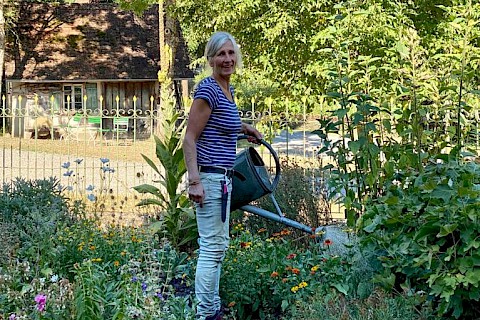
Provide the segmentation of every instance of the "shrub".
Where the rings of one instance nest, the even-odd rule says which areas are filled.
[[[430,161],[422,171],[412,171],[399,172],[394,180],[386,185],[384,196],[372,200],[366,207],[366,213],[359,221],[358,225],[362,233],[362,247],[376,253],[386,271],[379,275],[375,278],[388,288],[409,292],[425,291],[435,302],[439,316],[461,318],[478,318],[480,314],[478,303],[480,296],[480,261],[478,235],[480,228],[479,214],[480,210],[480,166],[474,162],[463,163],[453,160],[444,159]]]
[[[0,197],[0,220],[3,226],[10,226],[9,233],[1,237],[6,239],[5,243],[15,244],[18,248],[14,250],[10,246],[10,257],[14,258],[19,256],[33,258],[35,262],[35,266],[37,273],[44,267],[52,267],[52,263],[59,254],[59,247],[52,247],[51,242],[55,234],[60,227],[65,224],[71,224],[74,220],[69,212],[69,207],[66,200],[62,195],[58,187],[58,181],[53,178],[48,179],[27,181],[23,179],[17,179],[11,184],[4,184]]]

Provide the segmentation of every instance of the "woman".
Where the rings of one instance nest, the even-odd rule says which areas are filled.
[[[212,75],[202,80],[195,89],[193,102],[190,111],[183,147],[188,172],[189,192],[190,199],[195,202],[199,238],[198,242],[200,247],[196,273],[195,286],[196,296],[198,300],[197,313],[197,319],[221,319],[221,303],[219,295],[219,283],[222,263],[229,240],[229,219],[232,169],[236,155],[236,143],[238,134],[243,133],[262,140],[262,136],[254,127],[241,122],[234,99],[234,92],[230,84],[230,77],[235,71],[236,67],[241,65],[241,54],[239,48],[234,39],[228,32],[215,32],[206,45],[205,54],[208,64],[212,69]]]

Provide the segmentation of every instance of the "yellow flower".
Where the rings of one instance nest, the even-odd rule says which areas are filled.
[[[93,262],[100,262],[103,260],[100,258],[94,258],[90,260]]]
[[[114,266],[118,267],[120,264],[121,263],[117,260],[115,261],[114,262]]]
[[[312,267],[311,270],[311,271],[315,272],[319,269],[319,265],[316,265]]]
[[[294,294],[295,293],[299,290],[299,287],[297,286],[295,286],[291,288],[291,290]]]
[[[300,288],[304,288],[308,286],[307,282],[304,281],[302,282],[297,286]]]
[[[125,256],[127,252],[126,251],[122,251],[121,254],[121,256]]]
[[[92,251],[96,249],[97,248],[93,245],[92,244],[89,248],[91,249],[89,250],[93,250]]]

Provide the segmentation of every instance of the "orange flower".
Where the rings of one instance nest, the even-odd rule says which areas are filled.
[[[118,267],[120,264],[121,263],[117,260],[115,261],[114,262],[114,266]]]
[[[326,239],[324,242],[324,243],[326,246],[330,246],[332,243],[333,242],[329,239]]]
[[[286,278],[282,278],[282,282],[285,283],[289,280]]]
[[[262,228],[258,230],[258,233],[262,233],[267,231],[266,228]]]
[[[288,254],[286,258],[289,259],[294,259],[297,255],[294,253],[290,253],[292,254]]]
[[[271,277],[274,278],[279,276],[279,273],[275,271],[271,273]]]
[[[229,303],[228,306],[230,308],[235,306],[236,303],[237,302],[233,301]]]
[[[301,271],[297,268],[293,268],[292,271],[294,274],[299,274],[300,272]]]
[[[241,248],[248,248],[250,247],[252,243],[250,242],[241,242],[240,244]]]

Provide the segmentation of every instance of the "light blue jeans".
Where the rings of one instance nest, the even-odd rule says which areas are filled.
[[[200,173],[200,177],[205,191],[205,198],[203,204],[203,208],[196,204],[196,216],[199,235],[198,242],[200,246],[195,279],[195,291],[198,302],[197,309],[197,319],[203,319],[206,317],[214,315],[216,311],[221,309],[221,302],[219,294],[219,286],[222,262],[229,244],[229,226],[230,206],[232,186],[231,180],[227,178],[222,174],[212,173]],[[229,194],[228,198],[226,222],[222,222],[221,217],[222,194],[221,184],[221,180],[226,180]]]

